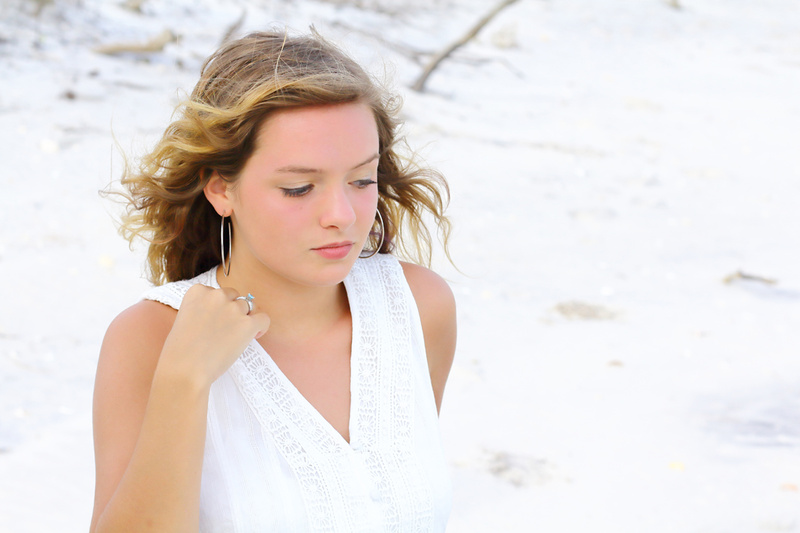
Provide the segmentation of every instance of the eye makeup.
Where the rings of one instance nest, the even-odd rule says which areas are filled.
[[[285,197],[298,197],[303,196],[311,191],[314,185],[309,184],[304,186],[295,188],[280,188]]]
[[[363,189],[369,186],[377,183],[378,182],[370,178],[365,178],[367,179],[356,180],[358,181],[353,182],[358,188]]]

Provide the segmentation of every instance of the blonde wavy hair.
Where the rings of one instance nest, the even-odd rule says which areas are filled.
[[[140,159],[135,171],[126,163],[121,182],[124,191],[119,191],[127,205],[119,230],[132,243],[138,236],[149,242],[147,262],[149,280],[156,284],[193,277],[221,263],[220,218],[202,192],[214,171],[233,183],[253,151],[259,127],[273,112],[289,108],[357,102],[366,103],[373,111],[379,135],[378,206],[384,225],[385,238],[380,242],[380,231],[372,231],[368,248],[380,246],[379,253],[395,252],[405,259],[430,266],[433,237],[425,221],[426,214],[433,218],[447,258],[450,222],[443,212],[449,200],[449,189],[442,175],[397,152],[403,140],[397,138],[399,99],[381,88],[356,62],[313,30],[308,36],[290,36],[285,32],[256,32],[226,44],[205,61],[200,78],[189,98],[177,107],[172,121],[152,151]]]

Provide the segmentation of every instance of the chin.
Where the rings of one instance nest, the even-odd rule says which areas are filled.
[[[305,284],[312,286],[317,286],[321,287],[332,286],[342,283],[349,274],[353,267],[358,256],[351,258],[347,258],[337,261],[328,262],[312,274],[310,271]]]

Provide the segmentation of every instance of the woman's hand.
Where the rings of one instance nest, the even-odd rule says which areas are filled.
[[[230,367],[253,339],[257,339],[267,332],[271,320],[265,313],[254,310],[248,314],[248,305],[246,301],[236,299],[239,295],[235,290],[228,288],[216,289],[199,284],[193,286],[186,292],[172,328],[164,344],[157,371],[172,371],[185,372],[209,386]]]

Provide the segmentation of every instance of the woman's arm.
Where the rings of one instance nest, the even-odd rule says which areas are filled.
[[[97,533],[115,531],[198,531],[200,479],[205,441],[207,404],[211,383],[232,364],[250,340],[266,332],[270,320],[262,313],[246,315],[242,303],[234,301],[235,293],[228,289],[218,290],[197,286],[188,291],[179,312],[155,302],[143,301],[123,312],[110,326],[102,345],[96,378],[94,404],[94,427],[96,470],[95,507],[90,531]]]
[[[417,304],[422,325],[430,375],[437,407],[440,411],[445,386],[454,358],[456,343],[456,309],[454,296],[448,284],[434,272],[418,265],[401,262],[403,270]]]

